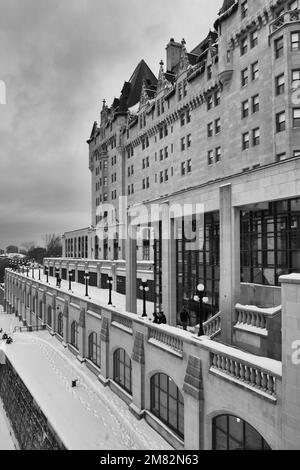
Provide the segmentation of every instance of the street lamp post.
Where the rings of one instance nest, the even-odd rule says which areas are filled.
[[[41,281],[41,268],[39,263],[39,269],[38,267],[39,271],[39,281]]]
[[[59,280],[58,282],[59,276],[59,269],[57,268],[55,268],[56,285],[57,288],[59,285]]]
[[[47,267],[45,267],[46,281],[48,285],[49,283],[49,268]]]
[[[34,272],[34,264],[33,262],[31,266],[32,270],[32,278],[35,279]]]
[[[112,290],[113,278],[110,276],[109,275],[107,282],[107,283],[109,286],[109,300],[108,305],[112,305]]]
[[[85,278],[85,283],[86,291],[85,296],[87,297],[89,296],[88,291],[89,282],[90,276],[88,271],[85,272],[84,280]]]
[[[149,288],[146,279],[142,279],[142,280],[141,284],[140,289],[143,293],[143,312],[142,317],[147,317],[146,308],[146,293],[149,292]]]
[[[204,315],[203,308],[203,304],[209,303],[208,302],[208,298],[203,296],[205,295],[204,294],[205,288],[203,284],[199,284],[197,287],[197,293],[199,294],[194,296],[194,300],[199,303],[199,328],[198,335],[199,337],[204,335],[203,324],[203,319]]]
[[[68,274],[69,284],[69,291],[72,291],[72,283],[71,285],[73,278],[73,272],[71,269]]]
[[[26,266],[27,274],[26,272],[28,278],[29,276],[29,263],[27,263]]]

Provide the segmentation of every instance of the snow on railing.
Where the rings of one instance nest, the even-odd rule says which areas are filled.
[[[283,26],[288,23],[292,23],[295,22],[300,21],[300,10],[296,9],[296,10],[287,11],[285,12],[273,21],[270,25],[270,34],[274,33],[275,32]]]
[[[216,337],[221,331],[221,314],[220,312],[205,322],[203,325],[204,332],[206,336],[210,337],[210,339],[212,339]]]
[[[211,365],[210,370],[218,374],[220,373],[231,378],[260,392],[262,392],[272,397],[276,398],[276,378],[272,373],[257,366],[252,365],[241,360],[235,359],[228,355],[219,353],[211,353]]]
[[[183,351],[183,341],[180,337],[169,334],[162,330],[158,328],[152,328],[150,327],[148,331],[149,331],[148,341],[153,342],[157,342],[170,348],[180,353],[184,352]]]
[[[267,318],[271,318],[275,316],[281,312],[281,306],[273,308],[259,308],[255,306],[245,306],[240,304],[236,304],[235,310],[236,314],[236,326],[242,325],[246,325],[262,329],[267,329]]]

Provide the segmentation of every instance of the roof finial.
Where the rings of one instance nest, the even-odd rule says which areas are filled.
[[[104,98],[103,103],[103,109],[105,109],[106,105],[106,101]]]
[[[184,38],[183,38],[181,42],[182,46],[185,46],[186,44],[186,42]]]

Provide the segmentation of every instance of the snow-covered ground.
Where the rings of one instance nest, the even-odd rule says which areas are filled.
[[[144,420],[138,421],[129,411],[127,405],[108,388],[104,387],[93,373],[88,370],[86,366],[79,363],[74,356],[46,331],[31,333],[13,333],[14,342],[9,346],[0,340],[0,349],[4,349],[7,356],[17,371],[53,427],[67,448],[71,450],[79,449],[100,450],[165,450],[172,449],[159,434],[154,431]],[[14,323],[18,320],[4,314],[0,314],[0,326],[6,331],[12,331]],[[72,389],[70,382],[75,379],[79,379],[78,386]]]
[[[93,287],[89,286],[88,290],[90,301],[94,303],[103,307],[108,306],[109,295],[109,291],[106,289],[101,289],[97,287]],[[121,312],[126,312],[126,296],[125,296],[114,291],[112,293],[112,301],[113,305],[111,307]],[[84,299],[88,299],[85,296],[86,288],[85,290],[85,285],[78,283],[72,282],[72,290],[73,294]],[[146,302],[146,312],[149,318],[153,318],[154,304],[153,302]],[[69,293],[69,282],[65,280],[62,280],[61,285],[61,291]],[[137,313],[142,315],[143,311],[143,301],[137,298]],[[56,286],[56,277],[49,276],[49,283],[52,288]],[[46,282],[46,276],[41,273],[41,281],[44,285]],[[37,270],[35,270],[35,280],[37,281],[39,276]],[[29,279],[32,279],[32,270],[29,270]],[[24,277],[27,278],[26,274]]]

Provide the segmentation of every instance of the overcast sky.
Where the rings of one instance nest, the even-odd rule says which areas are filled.
[[[212,25],[223,0],[4,0],[0,0],[0,79],[5,81],[7,89],[7,105],[0,105],[0,248],[33,240],[40,244],[44,233],[60,233],[90,225],[90,176],[88,166],[88,147],[86,143],[94,121],[98,120],[102,100],[106,98],[109,105],[115,96],[119,96],[124,81],[129,79],[137,63],[143,58],[157,76],[161,59],[165,60],[165,46],[172,36],[178,41],[185,37],[189,51],[196,46],[205,36]]]

